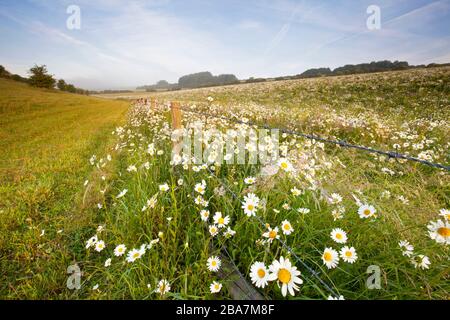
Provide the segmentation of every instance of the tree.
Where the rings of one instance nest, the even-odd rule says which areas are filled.
[[[4,77],[2,76],[6,75],[6,70],[4,66],[0,65],[0,77]]]
[[[35,65],[29,70],[30,78],[29,76],[29,81],[32,86],[43,88],[50,88],[48,89],[54,88],[56,81],[56,80],[52,75],[48,74],[47,68],[45,65],[37,66],[39,65]]]
[[[65,80],[61,79],[57,82],[57,88],[62,91],[66,91],[67,89],[67,82],[66,84]]]

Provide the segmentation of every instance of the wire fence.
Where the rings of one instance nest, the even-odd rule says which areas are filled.
[[[389,158],[402,159],[419,163],[439,169],[450,171],[450,166],[448,166],[441,164],[414,157],[394,151],[384,151],[360,145],[352,144],[342,140],[334,140],[311,134],[307,134],[293,130],[282,128],[275,128],[265,124],[262,124],[251,121],[244,121],[230,117],[197,111],[184,107],[172,107],[172,108],[181,110],[187,112],[223,120],[238,124],[244,124],[270,130],[279,130],[280,132],[301,137],[308,139],[341,146],[347,148],[355,149],[367,152],[386,156]]]
[[[293,130],[282,128],[275,128],[265,124],[262,124],[251,121],[245,121],[230,117],[204,112],[197,111],[186,107],[171,105],[172,109],[178,109],[187,112],[200,115],[209,118],[214,118],[223,120],[238,124],[242,124],[250,126],[254,126],[270,130],[275,129],[280,131],[280,132],[330,144],[338,145],[342,147],[354,149],[386,156],[390,158],[403,159],[423,164],[432,167],[445,170],[450,171],[450,166],[435,163],[396,152],[379,150],[359,145],[348,143],[342,140],[334,140],[311,134],[307,134]],[[340,297],[339,293],[329,284],[319,276],[322,272],[317,271],[312,268],[296,254],[294,250],[283,240],[280,238],[276,238],[277,240],[296,261],[298,263],[307,271],[312,278],[303,275],[303,278],[314,286],[317,286],[312,279],[316,279],[331,296],[337,299]],[[208,167],[207,168],[209,173],[218,180],[225,190],[237,201],[241,200],[239,196],[232,190],[227,182],[216,175],[217,174]],[[264,222],[259,216],[255,215],[255,218],[263,228],[267,228]],[[225,248],[224,252],[229,258],[231,262],[236,268],[239,271],[237,267],[234,263],[230,254]]]

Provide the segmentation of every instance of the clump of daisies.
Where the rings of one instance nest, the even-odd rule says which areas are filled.
[[[257,261],[250,267],[250,277],[253,284],[259,288],[264,288],[272,281],[276,281],[277,285],[281,288],[281,294],[285,297],[289,291],[289,295],[295,296],[295,291],[299,291],[299,287],[304,281],[299,277],[301,272],[297,270],[296,266],[292,265],[289,259],[281,256],[279,260],[274,260],[268,268],[263,262]]]

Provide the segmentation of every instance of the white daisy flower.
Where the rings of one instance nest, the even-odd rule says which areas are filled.
[[[268,284],[269,278],[269,271],[266,267],[264,263],[256,261],[251,267],[250,271],[250,275],[252,282],[256,287],[260,288],[264,288]]]
[[[285,259],[281,256],[279,261],[275,260],[272,263],[269,268],[270,273],[269,277],[269,281],[275,281],[275,279],[280,287],[281,283],[281,291],[284,298],[289,290],[290,295],[294,296],[296,291],[300,290],[298,286],[302,284],[303,280],[298,277],[300,273],[295,266],[292,266],[291,262],[287,258]]]
[[[278,226],[273,229],[269,226],[268,227],[268,231],[264,233],[263,232],[263,237],[267,238],[267,240],[269,243],[273,242],[274,239],[278,239],[280,238]]]
[[[418,256],[413,256],[411,259],[411,261],[415,268],[425,269],[429,269],[429,266],[431,263],[428,257],[424,255],[416,255]]]
[[[127,249],[125,245],[124,244],[120,244],[119,246],[118,244],[114,250],[114,255],[118,257],[119,256],[120,256],[124,255]]]
[[[126,261],[129,263],[135,262],[138,258],[139,260],[145,252],[145,248],[140,247],[142,248],[138,249],[133,249],[129,251],[127,256]]]
[[[213,237],[218,234],[219,229],[218,228],[216,225],[210,225],[209,227],[209,231],[212,237]]]
[[[284,234],[286,235],[290,235],[294,230],[292,227],[291,223],[287,220],[284,220],[281,225],[281,228]]]
[[[223,217],[222,213],[220,212],[216,212],[213,218],[214,219],[214,223],[219,227],[217,228],[222,228],[228,225],[230,221],[230,217],[228,216]]]
[[[439,215],[443,217],[445,220],[450,221],[450,210],[446,209],[442,209],[441,208],[440,213]]]
[[[255,183],[256,182],[256,178],[254,177],[248,177],[244,179],[244,183],[248,185],[251,185]]]
[[[343,199],[341,195],[337,193],[332,193],[329,199],[330,203],[333,204],[337,204],[341,202],[342,202]]]
[[[169,189],[169,187],[167,183],[160,185],[159,186],[159,190],[162,192],[167,192]]]
[[[344,261],[349,263],[352,264],[358,259],[356,251],[354,247],[350,247],[346,246],[340,250],[340,256]]]
[[[345,300],[343,295],[341,295],[338,297],[334,297],[330,295],[331,296],[328,296],[327,300]]]
[[[103,240],[100,240],[96,242],[95,245],[95,249],[97,252],[101,252],[104,248],[105,249],[106,246]]]
[[[197,183],[194,187],[194,189],[196,192],[201,194],[202,196],[205,192],[206,188],[206,183],[203,179],[201,183]]]
[[[409,257],[411,257],[413,254],[414,246],[410,244],[407,240],[402,240],[399,242],[399,246],[402,250],[402,255]]]
[[[293,168],[291,163],[285,158],[281,158],[278,160],[278,164],[279,168],[280,168],[285,171],[288,172],[292,171]]]
[[[450,222],[446,221],[439,220],[435,221],[431,221],[427,226],[430,238],[434,240],[438,243],[449,245],[450,243]]]
[[[207,210],[204,209],[200,211],[201,220],[206,222],[207,221],[208,221],[210,213],[208,210]]]
[[[371,205],[364,204],[360,206],[358,210],[358,215],[359,213],[360,218],[369,218],[375,216],[376,212],[376,209]]]
[[[209,271],[213,272],[217,272],[220,268],[221,264],[221,260],[216,256],[211,256],[207,261],[207,267]]]
[[[169,292],[171,288],[169,282],[167,280],[163,279],[161,280],[160,280],[155,291],[155,292],[161,294],[159,295],[164,295]]]
[[[95,245],[98,240],[98,239],[97,235],[96,235],[92,237],[86,242],[86,246],[85,248],[87,249],[93,246],[95,246]]]
[[[244,200],[242,203],[242,209],[244,209],[244,212],[248,217],[255,216],[257,211],[260,199],[254,194],[252,193],[247,194],[249,195],[244,196]]]
[[[296,196],[300,196],[302,193],[302,191],[298,189],[295,187],[290,190],[293,195]]]
[[[343,244],[347,242],[347,236],[346,232],[339,228],[336,228],[332,230],[330,235],[333,240],[338,243]]]
[[[210,286],[210,292],[213,293],[218,293],[220,292],[222,288],[222,284],[216,281],[214,281]]]
[[[308,208],[298,208],[297,211],[302,214],[306,214],[310,213],[310,209]]]
[[[125,189],[123,190],[118,194],[116,198],[118,199],[123,197],[124,196],[125,196],[128,191],[129,190]]]
[[[226,232],[224,232],[224,236],[227,238],[229,238],[233,237],[236,233],[237,232],[233,230],[229,227],[228,227]]]
[[[323,263],[327,266],[328,269],[331,269],[337,267],[339,260],[339,256],[337,251],[331,248],[325,248],[325,249],[322,256]]]

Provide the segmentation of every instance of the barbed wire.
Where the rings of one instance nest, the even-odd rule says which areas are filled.
[[[295,259],[299,263],[314,277],[320,282],[323,286],[333,297],[338,298],[341,296],[333,290],[330,285],[327,284],[324,280],[319,277],[319,272],[318,272],[307,265],[294,251],[285,241],[280,238],[276,238],[282,245]],[[228,183],[222,179],[217,176],[208,166],[207,169],[211,175],[215,177],[220,183],[232,196],[235,200],[240,201],[240,197],[230,188]],[[266,228],[266,224],[259,216],[255,215],[256,220],[261,224],[263,228]],[[311,281],[308,277],[305,277],[306,280]]]
[[[302,137],[308,139],[341,146],[342,147],[355,149],[386,156],[390,158],[399,159],[416,162],[432,167],[445,170],[450,171],[450,166],[443,165],[438,163],[434,163],[429,161],[406,155],[401,153],[390,151],[385,151],[363,146],[361,145],[352,144],[342,140],[334,140],[326,138],[313,134],[307,134],[292,130],[283,128],[275,128],[265,124],[261,124],[251,121],[245,121],[225,116],[202,112],[183,107],[172,107],[173,109],[177,109],[191,113],[228,121],[239,124],[242,124],[250,126],[254,126],[270,130],[278,130],[283,133],[289,134]]]

